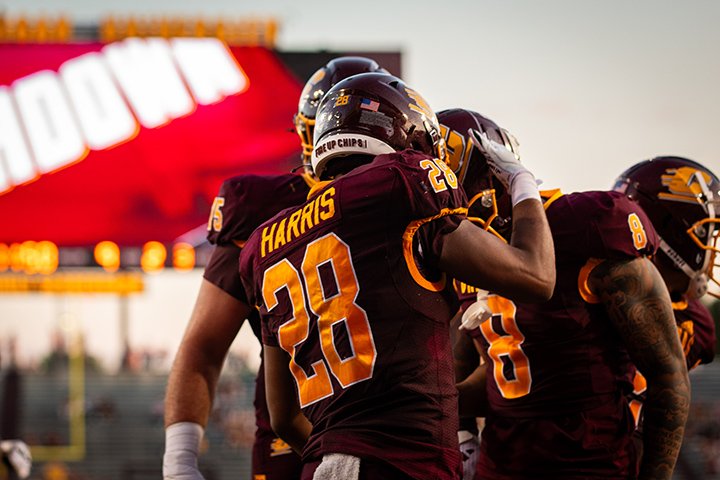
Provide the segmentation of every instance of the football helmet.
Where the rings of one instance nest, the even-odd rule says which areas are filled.
[[[379,66],[376,61],[368,58],[356,56],[344,56],[332,60],[315,72],[306,83],[299,98],[298,111],[294,118],[295,129],[300,138],[303,149],[302,158],[306,173],[312,173],[310,163],[313,145],[313,136],[316,114],[319,103],[322,98],[337,82],[355,74],[369,72],[388,72]]]
[[[682,157],[662,156],[638,163],[621,174],[615,182],[614,190],[622,192],[639,203],[648,216],[660,238],[660,249],[678,269],[684,272],[690,279],[687,294],[694,299],[706,293],[708,279],[718,284],[714,271],[718,266],[718,237],[720,233],[720,179],[700,163]]]
[[[502,184],[492,173],[482,152],[472,146],[467,133],[471,128],[485,133],[489,139],[503,145],[519,158],[519,145],[514,136],[491,120],[474,111],[458,108],[454,108],[441,111],[437,113],[442,135],[445,140],[447,149],[447,162],[460,181],[469,200],[468,219],[478,224],[485,229],[508,241],[512,228],[511,215],[512,205],[510,196]]]
[[[420,94],[407,86],[401,79],[387,73],[363,73],[348,78],[336,84],[321,101],[317,112],[312,159],[312,166],[316,176],[321,179],[328,160],[355,154],[376,155],[408,149],[413,149],[441,159],[445,159],[445,146],[435,114]]]

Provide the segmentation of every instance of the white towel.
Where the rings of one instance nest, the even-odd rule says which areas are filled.
[[[324,455],[322,461],[315,471],[313,476],[313,480],[356,480],[359,478],[360,464],[360,458],[350,455],[334,453]]]

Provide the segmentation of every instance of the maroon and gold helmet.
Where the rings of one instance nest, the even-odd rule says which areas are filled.
[[[406,149],[413,149],[444,160],[446,154],[445,146],[435,114],[420,94],[407,86],[398,78],[387,73],[363,73],[348,78],[335,85],[321,101],[317,112],[312,159],[313,171],[321,179],[328,160],[355,154],[374,156]]]
[[[369,58],[354,56],[344,56],[332,60],[315,72],[306,83],[301,93],[298,106],[298,112],[294,118],[296,131],[301,140],[303,151],[302,157],[303,165],[308,173],[311,173],[310,159],[312,154],[314,129],[316,114],[321,99],[337,82],[356,74],[370,72],[386,72],[386,70],[380,67],[377,62]]]
[[[648,216],[661,239],[660,248],[678,269],[683,271],[691,279],[687,294],[693,297],[702,296],[707,290],[707,278],[717,284],[718,280],[714,274],[719,257],[718,238],[720,231],[720,179],[700,163],[681,157],[663,156],[640,162],[622,173],[615,182],[614,190],[622,192],[639,203]]]
[[[467,131],[472,128],[485,133],[489,139],[504,145],[519,158],[518,143],[511,134],[491,120],[474,111],[458,108],[442,110],[437,114],[442,134],[447,146],[447,162],[460,181],[469,200],[468,218],[489,231],[509,241],[512,226],[511,217],[512,206],[511,199],[503,185],[494,176],[489,169],[486,158],[478,149],[474,148],[468,137]]]

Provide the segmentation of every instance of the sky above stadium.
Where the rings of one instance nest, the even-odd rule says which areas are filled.
[[[512,131],[520,141],[523,160],[548,187],[559,187],[566,191],[609,188],[616,176],[631,164],[656,155],[672,154],[690,157],[720,171],[720,151],[715,141],[720,114],[720,28],[720,2],[701,0],[678,2],[670,0],[605,1],[581,0],[470,0],[395,2],[376,0],[353,2],[263,0],[257,3],[232,0],[75,0],[3,0],[7,15],[68,13],[77,23],[91,23],[108,14],[191,15],[210,17],[272,16],[280,22],[278,47],[284,50],[323,49],[370,49],[402,51],[405,81],[423,94],[434,109],[464,107],[477,110]]]
[[[10,16],[66,13],[78,24],[94,23],[107,14],[246,18],[271,16],[279,21],[278,49],[285,50],[401,50],[405,81],[423,95],[435,110],[456,107],[475,109],[512,131],[520,141],[523,160],[548,188],[559,187],[565,192],[609,188],[620,172],[638,161],[665,153],[696,159],[720,174],[720,148],[717,143],[720,112],[720,2],[713,0],[634,0],[494,0],[404,1],[368,0],[357,2],[306,0],[302,2],[217,0],[0,0],[0,9]],[[198,274],[184,280],[170,274],[150,281],[149,293],[131,303],[130,341],[142,340],[174,352],[191,309],[200,279]],[[27,338],[49,324],[61,324],[67,311],[83,320],[88,342],[117,360],[120,348],[117,339],[117,299],[66,299],[40,303],[28,295],[2,303],[3,314],[29,320],[12,328],[26,327]],[[47,341],[39,342],[36,351],[46,351]],[[247,345],[258,346],[248,333]],[[111,322],[92,322],[101,317]]]

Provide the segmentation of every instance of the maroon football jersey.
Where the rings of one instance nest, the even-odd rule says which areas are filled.
[[[220,245],[231,243],[244,243],[255,228],[285,208],[303,203],[314,181],[306,175],[294,174],[273,175],[275,176],[242,175],[228,179],[223,183],[217,196],[214,201],[208,224],[208,240],[211,244]]]
[[[629,445],[633,428],[631,415],[624,395],[632,389],[632,368],[629,357],[602,304],[589,291],[586,281],[593,266],[603,259],[627,259],[652,254],[658,246],[658,237],[647,217],[637,204],[616,192],[583,192],[558,197],[545,207],[555,246],[557,280],[553,297],[543,304],[522,304],[494,295],[489,295],[488,304],[495,314],[472,333],[483,349],[488,365],[487,381],[489,412],[484,431],[478,470],[482,478],[581,478],[604,475],[613,478],[626,474],[633,460]]]
[[[444,235],[456,229],[465,214],[466,201],[454,175],[444,163],[411,150],[381,156],[332,182],[319,186],[304,205],[285,210],[253,232],[240,257],[241,276],[250,300],[257,305],[262,318],[263,340],[267,345],[280,346],[291,355],[290,369],[295,379],[300,407],[313,426],[302,460],[312,462],[327,453],[343,453],[386,462],[415,478],[451,479],[460,475],[460,457],[457,440],[457,401],[448,331],[449,321],[456,308],[451,290],[435,267]]]
[[[208,225],[208,241],[216,246],[204,273],[204,278],[239,300],[246,301],[239,273],[239,258],[242,247],[253,230],[263,222],[285,208],[304,203],[314,181],[305,175],[287,174],[274,176],[244,175],[225,180],[213,204]],[[254,401],[256,426],[252,465],[253,474],[266,476],[267,480],[299,478],[301,469],[299,458],[284,442],[280,441],[271,429],[265,396],[264,369],[261,363],[255,383]],[[261,341],[259,313],[253,310],[247,319],[256,337]]]
[[[716,339],[715,322],[708,308],[699,300],[693,299],[673,305],[678,330],[683,346],[687,361],[687,366],[689,370],[701,364],[707,364],[712,362],[716,353]]]
[[[473,303],[477,300],[478,288],[467,284],[459,280],[455,279],[453,281],[453,287],[461,307],[463,311]]]

